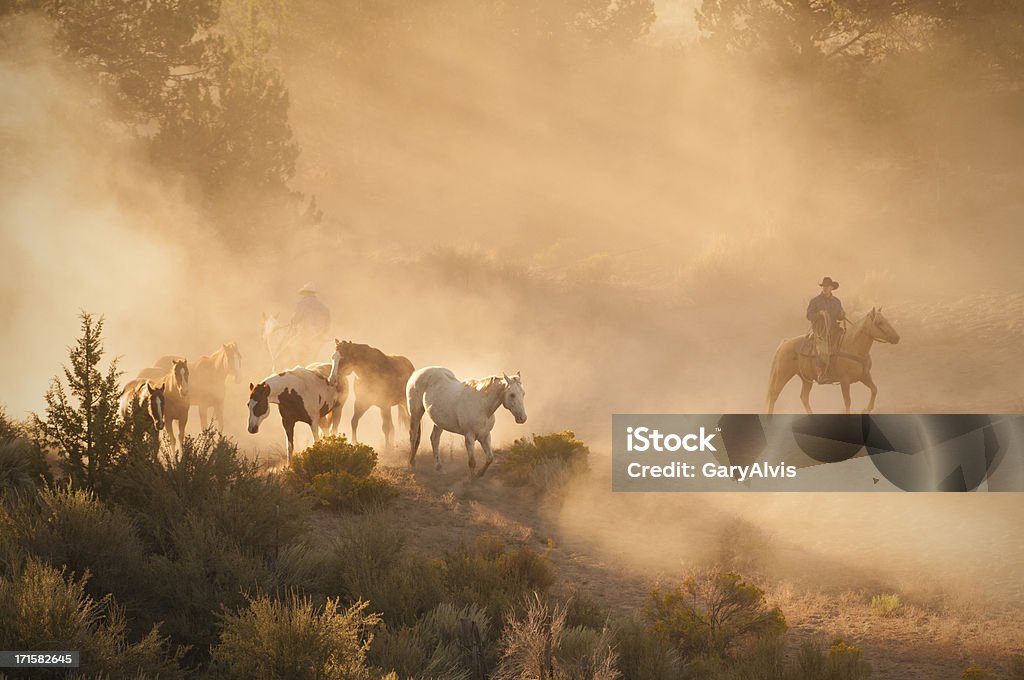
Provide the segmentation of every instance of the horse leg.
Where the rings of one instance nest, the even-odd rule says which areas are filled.
[[[870,389],[870,399],[866,408],[862,413],[869,413],[873,411],[875,404],[877,393],[877,387],[870,374],[866,372],[861,380],[862,383]]]
[[[354,443],[358,443],[357,430],[358,422],[368,409],[370,405],[361,403],[356,399],[351,423],[352,433],[352,439]]]
[[[476,439],[474,435],[468,434],[465,437],[465,444],[468,460],[468,465],[470,469],[470,477],[472,478],[476,467],[476,463],[474,455],[474,448]]]
[[[491,443],[491,435],[489,431],[487,434],[480,439],[480,442],[485,454],[485,462],[478,475],[478,477],[482,477],[488,468],[492,463],[494,458]]]
[[[442,469],[439,452],[440,441],[443,430],[441,427],[435,424],[432,431],[430,438],[432,448],[432,452],[435,460],[435,469],[439,471]]]
[[[340,431],[340,424],[343,405],[339,403],[332,411],[330,415],[330,433],[333,437],[339,435]]]
[[[812,414],[812,412],[809,400],[809,395],[814,382],[806,379],[801,376],[802,384],[800,398],[807,414]]]
[[[392,447],[394,429],[393,424],[391,406],[380,406],[382,421],[382,428],[385,440],[385,450],[390,451]]]
[[[185,436],[185,430],[187,423],[189,414],[189,410],[187,405],[178,422],[179,436],[179,451],[184,442]]]
[[[222,431],[224,427],[223,410],[223,397],[213,402],[212,409],[213,414],[212,421],[215,421],[218,429]]]
[[[400,427],[404,429],[408,429],[411,421],[409,410],[404,400],[403,400],[398,403],[398,419]]]
[[[783,389],[792,377],[792,375],[787,376],[784,380],[777,376],[773,376],[769,386],[767,412],[769,415],[773,414],[775,405]]]
[[[165,417],[165,427],[171,451],[176,453],[178,450],[178,443],[175,437],[174,430],[174,417]]]
[[[312,418],[309,424],[310,426],[314,443],[315,445],[320,439],[320,424],[321,420],[318,416],[317,418]]]
[[[850,388],[850,384],[847,380],[846,382],[841,382],[840,384],[845,407],[845,413],[848,414],[850,413],[851,401]]]
[[[294,451],[294,433],[295,421],[282,419],[282,424],[285,430],[286,438],[287,461],[290,466],[292,455]]]
[[[204,404],[199,404],[197,407],[202,432],[206,430],[209,424],[207,406]]]

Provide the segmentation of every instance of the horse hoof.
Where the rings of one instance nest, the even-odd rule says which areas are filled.
[[[442,465],[439,463],[435,465],[435,470],[437,471],[441,471],[442,469]]]

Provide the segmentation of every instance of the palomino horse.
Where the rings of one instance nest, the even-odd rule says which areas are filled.
[[[390,449],[393,442],[392,406],[398,406],[400,422],[404,425],[409,424],[409,414],[406,404],[406,384],[415,369],[410,360],[403,356],[390,356],[368,345],[335,339],[335,352],[332,357],[332,369],[329,380],[332,384],[345,384],[349,374],[354,372],[356,376],[354,387],[355,402],[351,424],[353,441],[357,441],[357,426],[360,419],[371,406],[376,406],[380,409],[386,449]]]
[[[197,406],[202,430],[206,429],[211,421],[210,415],[212,410],[212,420],[216,421],[219,427],[223,428],[223,407],[225,396],[225,382],[230,377],[236,385],[240,382],[241,364],[241,355],[235,342],[224,344],[210,355],[201,356],[191,364],[189,380],[190,399],[192,404]],[[165,356],[156,361],[155,367],[168,370],[175,360],[185,360],[178,356]]]
[[[141,370],[137,377],[141,379],[158,380],[162,382],[164,388],[166,430],[173,450],[180,450],[179,446],[180,442],[175,439],[173,424],[176,420],[178,424],[178,439],[183,441],[190,408],[189,391],[189,371],[187,361],[183,359],[173,359],[169,369],[154,367]]]
[[[318,427],[322,419],[330,413],[337,399],[338,391],[320,372],[297,366],[291,369],[270,376],[257,384],[250,383],[248,430],[252,435],[258,433],[261,422],[269,415],[269,403],[277,403],[286,435],[288,463],[290,463],[294,447],[294,428],[296,422],[303,422],[309,425],[315,442],[319,441]]]
[[[157,432],[163,430],[165,425],[165,405],[164,386],[156,387],[146,379],[137,379],[128,382],[122,391],[119,400],[119,408],[122,418],[127,421],[131,416],[134,409],[143,409]]]
[[[474,445],[479,440],[487,459],[478,476],[482,476],[493,461],[493,452],[491,444],[491,431],[495,422],[495,412],[500,405],[511,411],[517,424],[525,423],[527,418],[524,401],[525,394],[519,372],[514,376],[493,376],[477,380],[460,381],[451,370],[441,367],[426,367],[414,372],[407,385],[407,405],[411,416],[409,468],[413,470],[420,437],[420,423],[425,412],[435,424],[430,437],[436,469],[441,470],[439,451],[440,438],[443,431],[464,435],[470,473],[475,469]]]
[[[829,374],[841,387],[846,413],[851,411],[850,385],[859,381],[869,388],[871,393],[870,400],[864,413],[872,412],[875,404],[877,388],[870,374],[871,365],[870,350],[874,341],[893,344],[899,343],[900,336],[883,316],[880,309],[872,311],[851,325],[843,337],[838,351],[832,358]],[[813,356],[810,352],[811,343],[807,335],[786,339],[778,346],[771,367],[767,397],[768,414],[773,413],[775,404],[782,390],[795,374],[803,381],[800,398],[808,414],[812,413],[809,401],[809,395],[816,376]]]

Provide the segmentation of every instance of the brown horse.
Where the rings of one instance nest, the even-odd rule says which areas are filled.
[[[880,309],[872,311],[850,326],[842,338],[838,352],[832,355],[829,371],[833,383],[838,383],[841,388],[847,414],[851,410],[850,385],[859,381],[869,388],[871,393],[870,400],[864,413],[872,412],[875,404],[877,388],[870,374],[871,365],[870,348],[875,341],[893,344],[899,343],[900,336],[883,316]],[[779,346],[773,358],[768,385],[767,402],[768,414],[773,413],[775,404],[782,390],[795,374],[803,381],[800,397],[807,414],[811,413],[809,395],[817,374],[812,353],[813,339],[804,335],[784,340]]]
[[[409,414],[406,404],[406,384],[415,369],[410,360],[403,356],[390,356],[368,345],[335,339],[336,350],[332,358],[332,369],[328,381],[333,385],[343,382],[350,373],[355,373],[354,391],[355,399],[353,416],[351,420],[353,441],[357,441],[357,425],[363,414],[372,406],[380,408],[386,449],[391,447],[393,438],[392,406],[399,406],[399,420],[405,425],[409,423]]]
[[[191,404],[198,408],[201,427],[204,431],[211,422],[215,421],[222,430],[224,425],[223,414],[223,406],[225,398],[225,384],[228,378],[232,378],[235,384],[240,384],[241,355],[235,342],[224,344],[210,355],[204,355],[193,361],[190,370],[189,387]],[[168,370],[175,361],[184,361],[182,356],[164,356],[157,360],[155,367]]]
[[[176,441],[173,428],[173,424],[176,420],[178,424],[178,440],[183,440],[190,407],[189,392],[189,372],[187,361],[183,359],[173,359],[169,370],[157,367],[145,368],[137,374],[139,379],[153,380],[162,382],[164,389],[165,413],[166,430],[173,450],[180,450],[180,442]]]

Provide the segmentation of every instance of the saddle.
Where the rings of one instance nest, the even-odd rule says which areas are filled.
[[[815,381],[821,384],[837,384],[839,381],[832,378],[831,374],[836,357],[840,355],[848,356],[837,351],[841,345],[846,332],[846,328],[841,328],[838,334],[834,336],[831,340],[823,371],[821,377],[815,377]],[[798,349],[799,356],[809,358],[816,364],[818,340],[812,327],[805,335]]]

